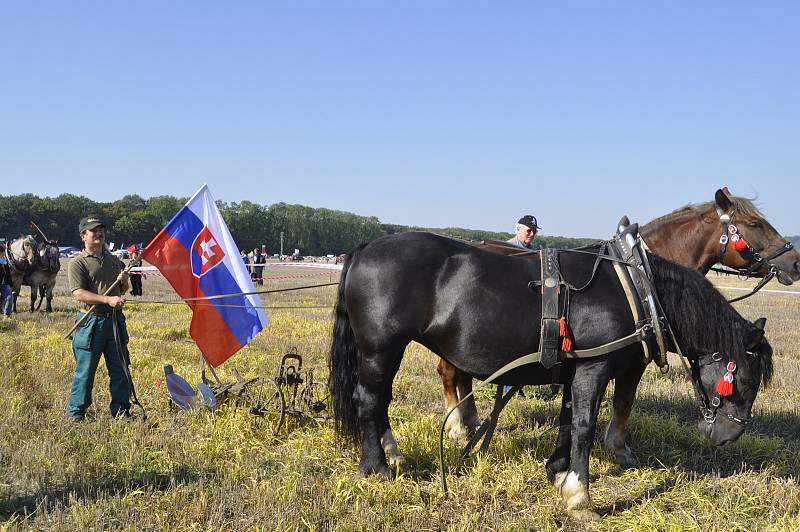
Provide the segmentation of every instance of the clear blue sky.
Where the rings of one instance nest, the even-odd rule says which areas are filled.
[[[735,194],[753,197],[782,234],[800,234],[797,196],[800,168],[800,2],[317,2],[221,1],[61,2],[4,2],[0,10],[0,194],[33,193],[52,196],[66,191],[106,202],[127,194],[189,196],[206,181],[215,197],[226,201],[286,202],[351,211],[392,223],[510,230],[521,214],[534,213],[548,235],[607,237],[623,213],[642,223],[687,203],[711,200],[715,189],[726,184]]]

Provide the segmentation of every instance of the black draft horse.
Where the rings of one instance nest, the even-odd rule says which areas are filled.
[[[353,250],[341,274],[329,362],[331,388],[337,431],[362,446],[359,473],[390,475],[387,458],[398,459],[395,441],[382,441],[383,435],[391,435],[388,413],[394,379],[408,343],[415,340],[466,373],[483,380],[510,361],[539,349],[542,295],[528,284],[541,278],[538,254],[509,257],[493,254],[442,236],[417,232],[385,236]],[[692,362],[701,402],[709,405],[720,399],[714,389],[731,361],[736,363],[734,394],[722,398],[712,411],[707,409],[700,428],[716,445],[732,441],[742,435],[760,384],[769,380],[772,370],[772,350],[763,333],[764,318],[753,324],[741,317],[703,276],[650,254],[653,283],[682,350]],[[588,491],[588,460],[595,433],[599,407],[609,380],[617,379],[615,390],[633,390],[614,399],[614,407],[629,410],[644,364],[640,343],[596,358],[564,361],[559,378],[565,384],[556,447],[546,466],[549,480],[557,487],[568,510],[579,518],[596,518]],[[571,291],[568,319],[573,333],[575,350],[597,347],[635,332],[631,309],[610,261],[600,261],[595,278],[584,291]],[[563,279],[578,287],[590,279],[595,256],[579,253],[561,253],[559,266]],[[550,384],[551,372],[538,363],[516,369],[498,379],[497,384]]]

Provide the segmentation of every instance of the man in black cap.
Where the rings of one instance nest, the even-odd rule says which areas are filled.
[[[537,249],[533,244],[533,240],[534,240],[539,228],[536,218],[532,215],[526,215],[519,219],[515,229],[515,236],[507,241],[521,248],[533,250],[533,249]]]
[[[508,240],[507,242],[524,249],[532,250],[539,249],[533,243],[539,228],[536,217],[532,215],[525,215],[519,219],[515,229],[515,236]],[[558,386],[552,384],[550,393],[544,392],[536,392],[534,396],[547,400],[553,399],[559,390]],[[521,388],[519,394],[523,397],[526,397]],[[507,385],[503,390],[507,392],[511,389]]]
[[[122,296],[129,288],[129,278],[122,261],[108,251],[105,241],[105,224],[98,216],[89,216],[80,220],[78,229],[85,249],[70,261],[68,267],[68,284],[74,298],[83,305],[83,312],[78,312],[78,320],[94,305],[91,315],[75,330],[72,342],[76,365],[73,377],[67,415],[72,421],[84,421],[86,411],[92,402],[92,391],[95,374],[101,355],[105,356],[105,363],[109,374],[111,399],[110,410],[113,417],[130,417],[130,389],[123,365],[123,355],[117,344],[127,345],[128,337],[124,315],[121,310],[124,304]],[[109,290],[118,279],[118,284]],[[118,324],[115,332],[114,323]]]

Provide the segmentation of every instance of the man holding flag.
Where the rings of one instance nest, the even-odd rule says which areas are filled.
[[[130,418],[130,401],[131,389],[123,366],[126,362],[122,353],[128,342],[126,323],[122,310],[124,303],[123,294],[129,289],[128,274],[122,261],[109,252],[105,245],[105,224],[98,216],[89,216],[80,220],[78,230],[85,249],[70,261],[68,268],[68,284],[74,298],[85,306],[77,318],[82,318],[84,313],[89,313],[74,333],[72,342],[76,365],[73,376],[67,413],[69,419],[76,422],[84,421],[87,410],[92,403],[92,392],[95,375],[101,356],[105,357],[110,383],[111,402],[110,407],[111,415],[116,418]]]
[[[190,332],[207,362],[216,368],[255,337],[269,322],[255,291],[250,275],[240,258],[238,249],[206,185],[204,185],[172,219],[143,251],[142,257],[157,268],[193,310]]]

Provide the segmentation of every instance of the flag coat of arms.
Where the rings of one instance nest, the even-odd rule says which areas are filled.
[[[204,185],[170,221],[150,243],[141,256],[157,268],[182,298],[187,299],[232,294],[226,297],[186,302],[194,312],[189,332],[208,362],[214,366],[218,366],[243,347],[269,323],[259,298],[255,294],[243,295],[255,291],[250,275],[239,256],[239,251],[206,185]]]

